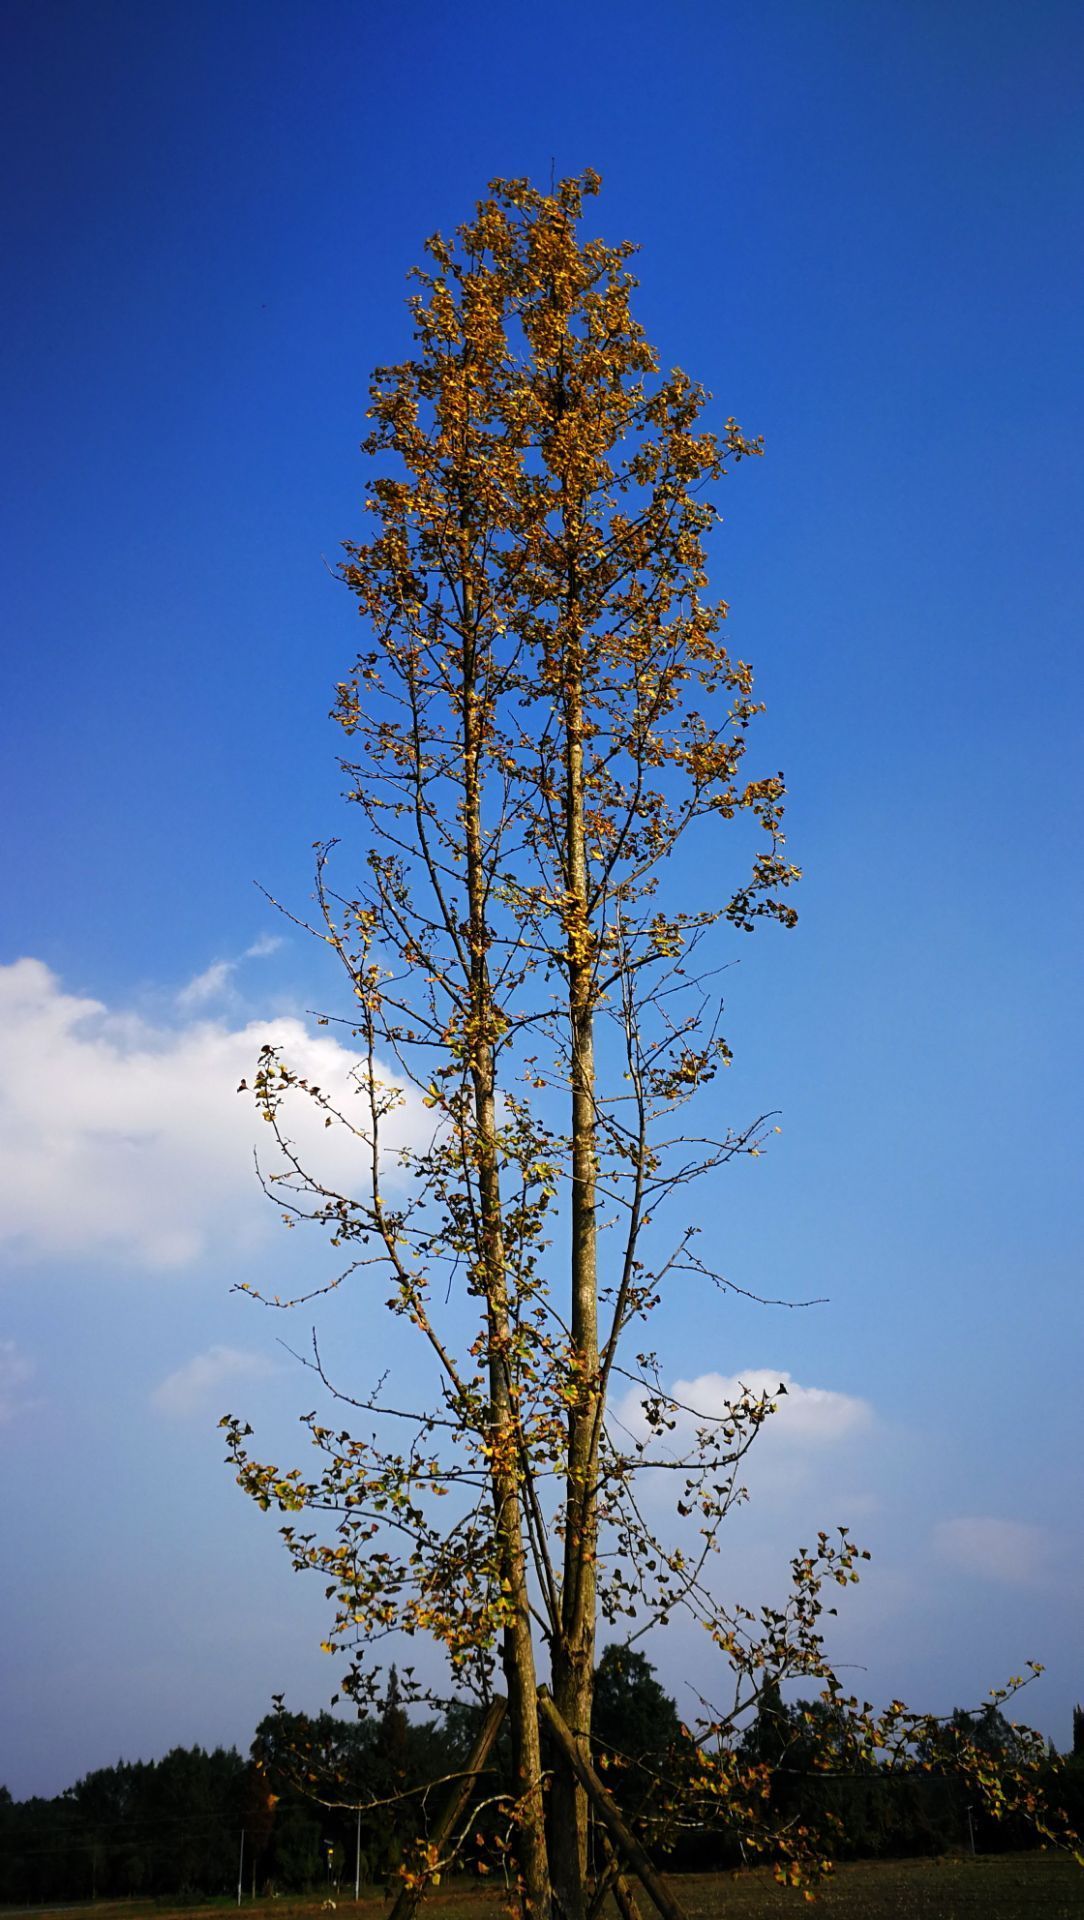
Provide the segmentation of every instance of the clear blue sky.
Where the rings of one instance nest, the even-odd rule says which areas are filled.
[[[464,217],[492,175],[601,172],[598,230],[642,242],[640,314],[667,364],[685,365],[768,450],[728,481],[713,576],[769,706],[760,753],[789,776],[792,851],[806,868],[798,932],[744,942],[732,985],[727,1117],[779,1106],[785,1130],[770,1159],[740,1171],[712,1228],[732,1277],[764,1292],[831,1296],[803,1316],[729,1310],[708,1328],[676,1304],[664,1329],[670,1377],[785,1370],[802,1389],[733,1546],[733,1574],[754,1584],[818,1523],[850,1519],[877,1557],[836,1643],[862,1690],[939,1707],[972,1700],[1032,1656],[1050,1667],[1023,1709],[1065,1746],[1084,1680],[1081,1632],[1079,850],[1084,15],[1066,0],[690,0],[494,5],[8,0],[3,27],[6,490],[2,942],[0,1437],[6,1465],[0,1773],[16,1794],[58,1788],[88,1767],[196,1741],[245,1740],[276,1688],[315,1708],[335,1681],[315,1650],[322,1615],[222,1466],[215,1417],[230,1405],[284,1433],[306,1397],[265,1318],[227,1288],[303,1267],[265,1219],[249,1173],[253,1121],[231,1092],[270,1019],[304,1047],[303,1010],[331,996],[318,956],[274,922],[251,882],[304,901],[312,842],[343,827],[327,706],[357,638],[354,612],[324,564],[358,525],[366,376],[405,347],[404,275],[428,232]],[[677,1639],[652,1651],[678,1698],[703,1656]],[[378,1338],[338,1303],[328,1322],[346,1357]]]

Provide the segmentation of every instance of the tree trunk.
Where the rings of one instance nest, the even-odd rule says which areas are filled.
[[[588,877],[584,819],[582,641],[576,632],[564,639],[565,805],[565,857],[567,888],[568,987],[571,1045],[572,1190],[571,1201],[571,1329],[576,1391],[569,1410],[562,1628],[552,1661],[553,1694],[561,1715],[585,1758],[589,1758],[595,1648],[599,1357],[597,1301],[596,1144],[593,939],[589,922]],[[586,1920],[588,1861],[588,1803],[581,1780],[566,1766],[557,1769],[551,1796],[551,1847],[554,1890],[566,1920]]]
[[[497,1145],[494,1029],[485,905],[486,883],[482,839],[482,730],[471,591],[465,580],[463,658],[464,829],[469,909],[470,967],[469,995],[470,1061],[474,1108],[474,1152],[481,1212],[480,1279],[486,1302],[490,1413],[489,1461],[501,1586],[509,1611],[503,1634],[503,1655],[512,1743],[519,1858],[524,1884],[525,1909],[531,1920],[550,1920],[551,1898],[542,1791],[541,1747],[536,1703],[537,1683],[530,1615],[520,1487],[520,1451],[509,1365],[508,1292]]]

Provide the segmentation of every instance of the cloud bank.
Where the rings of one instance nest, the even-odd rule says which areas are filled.
[[[277,1216],[259,1192],[253,1168],[253,1148],[267,1152],[271,1129],[261,1124],[250,1095],[236,1093],[240,1079],[251,1078],[262,1044],[276,1044],[297,1071],[333,1095],[343,1111],[359,1107],[355,1082],[360,1057],[331,1036],[313,1034],[301,1019],[286,1016],[231,1024],[222,1018],[184,1017],[204,996],[187,989],[176,1025],[111,1011],[99,1001],[67,993],[51,969],[28,957],[0,968],[0,1245],[19,1258],[66,1257],[166,1269],[182,1268],[208,1252],[245,1248],[275,1228]],[[287,1113],[291,1135],[328,1185],[364,1193],[362,1150],[338,1126],[326,1131],[309,1102],[298,1096]],[[411,1095],[386,1127],[389,1150],[428,1136],[429,1117]]]

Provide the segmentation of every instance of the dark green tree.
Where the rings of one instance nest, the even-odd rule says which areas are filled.
[[[756,1712],[741,1737],[740,1748],[746,1758],[757,1764],[765,1764],[775,1770],[786,1760],[795,1742],[797,1710],[784,1704],[778,1680],[769,1679],[762,1690]]]
[[[613,1644],[606,1649],[596,1671],[593,1739],[600,1754],[616,1756],[628,1764],[663,1755],[680,1738],[681,1724],[675,1704],[656,1679],[653,1666],[641,1651]]]

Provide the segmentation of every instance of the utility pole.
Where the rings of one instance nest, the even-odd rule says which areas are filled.
[[[240,1907],[242,1900],[245,1830],[241,1829],[237,1892],[237,1906]]]

